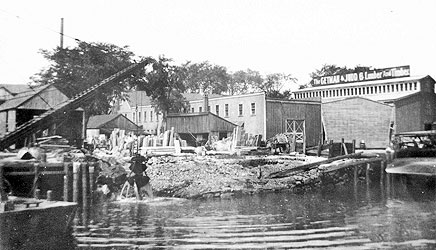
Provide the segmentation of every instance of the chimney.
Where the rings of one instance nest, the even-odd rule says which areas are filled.
[[[208,106],[209,108],[209,102],[208,95],[205,91],[204,95],[203,104],[203,108],[204,112],[209,112]]]

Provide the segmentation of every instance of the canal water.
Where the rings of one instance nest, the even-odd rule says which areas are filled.
[[[326,190],[296,193],[286,192],[239,196],[224,199],[190,200],[166,198],[157,198],[142,202],[118,202],[94,204],[89,211],[80,213],[72,230],[75,241],[74,249],[436,249],[436,196],[434,187],[415,188],[402,181],[392,182],[388,189],[383,185],[374,185],[348,186]]]

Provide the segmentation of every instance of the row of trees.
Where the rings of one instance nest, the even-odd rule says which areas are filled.
[[[258,72],[249,69],[245,71],[241,70],[233,73],[228,71],[225,67],[205,62],[198,63],[188,62],[181,65],[175,65],[171,59],[162,56],[156,59],[150,57],[138,59],[149,61],[148,66],[136,74],[118,83],[106,87],[99,91],[94,99],[85,104],[89,115],[104,114],[108,112],[114,100],[127,98],[123,95],[129,90],[144,90],[151,97],[157,110],[162,113],[177,112],[183,109],[185,104],[182,93],[197,93],[204,92],[212,94],[226,94],[231,95],[261,91],[265,91],[267,96],[273,97],[290,98],[290,92],[280,92],[286,83],[295,83],[296,79],[289,74],[277,73],[264,76]],[[75,95],[128,66],[134,62],[135,55],[131,52],[127,46],[121,48],[113,44],[80,42],[75,48],[57,48],[53,50],[41,50],[42,55],[50,62],[49,67],[36,74],[32,79],[36,84],[53,84],[70,97]]]
[[[87,111],[87,115],[107,114],[115,100],[126,99],[125,92],[133,90],[145,90],[150,97],[157,111],[165,115],[171,112],[179,112],[185,108],[186,103],[181,93],[197,93],[204,92],[214,94],[224,94],[233,95],[253,92],[264,91],[268,97],[277,98],[290,98],[291,94],[289,90],[282,91],[285,84],[296,83],[297,79],[288,74],[279,73],[269,74],[265,76],[256,71],[250,69],[230,72],[225,67],[205,62],[198,63],[188,62],[181,65],[175,65],[171,59],[162,56],[156,59],[149,57],[138,58],[141,60],[147,60],[148,65],[132,76],[118,83],[107,86],[97,93],[96,97],[83,104]],[[34,76],[33,81],[39,84],[53,84],[70,97],[75,95],[128,66],[134,62],[135,55],[131,52],[127,46],[121,47],[112,44],[79,42],[75,48],[57,48],[53,50],[41,50],[42,55],[50,62],[50,66]],[[353,69],[342,68],[332,65],[324,65],[322,69],[311,73],[312,77],[348,72]],[[308,83],[305,88],[313,83]]]

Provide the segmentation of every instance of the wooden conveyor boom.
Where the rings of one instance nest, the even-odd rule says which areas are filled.
[[[107,78],[87,89],[83,91],[67,101],[50,110],[47,111],[39,116],[32,119],[16,128],[15,130],[5,134],[4,136],[0,138],[0,151],[16,143],[17,140],[27,137],[37,132],[43,128],[47,128],[56,120],[55,118],[64,114],[64,113],[72,111],[80,107],[83,102],[94,96],[96,92],[103,86],[120,81],[128,77],[133,72],[149,63],[149,60],[146,59],[138,63],[133,64]]]

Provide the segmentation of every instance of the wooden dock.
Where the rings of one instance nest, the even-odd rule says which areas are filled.
[[[12,185],[12,190],[20,188],[28,190],[20,190],[19,194],[27,193],[26,197],[32,197],[37,199],[44,198],[75,202],[80,203],[88,203],[95,189],[96,168],[97,170],[100,162],[70,162],[52,163],[42,162],[35,160],[23,160],[12,158],[0,159],[0,181],[1,201],[7,201],[7,195],[4,190],[4,183],[3,179],[9,180]],[[13,180],[17,181],[24,180],[21,187],[14,186]]]

